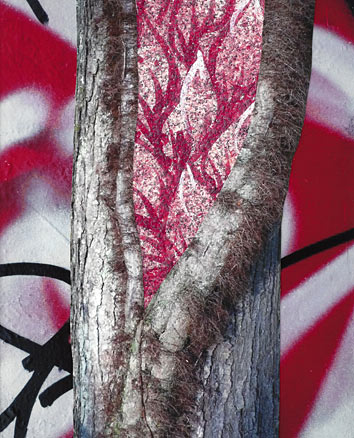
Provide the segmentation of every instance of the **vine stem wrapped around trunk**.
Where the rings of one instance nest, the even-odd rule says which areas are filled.
[[[278,370],[279,350],[278,313],[279,278],[278,225],[287,188],[292,158],[299,140],[304,117],[311,62],[311,47],[314,1],[266,0],[262,58],[254,113],[246,141],[226,182],[192,242],[160,287],[147,309],[143,310],[142,264],[138,235],[135,223],[132,186],[134,139],[138,105],[137,96],[138,88],[135,2],[124,0],[78,0],[78,65],[73,188],[72,247],[72,281],[73,285],[71,326],[74,364],[75,432],[77,437],[159,437],[276,436],[278,424]]]

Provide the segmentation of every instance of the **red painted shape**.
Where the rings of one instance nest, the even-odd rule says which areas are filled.
[[[300,144],[294,158],[292,170],[291,188],[294,193],[303,195],[294,197],[295,210],[299,212],[297,219],[297,225],[299,230],[295,250],[312,243],[349,229],[353,227],[354,207],[354,192],[347,189],[354,186],[354,141],[330,130],[330,129],[307,120],[304,126]]]
[[[283,298],[295,288],[318,272],[335,258],[339,256],[351,246],[354,242],[347,242],[330,249],[329,249],[293,264],[282,270],[281,275],[281,297]]]
[[[15,184],[11,181],[9,182],[0,184],[0,235],[3,230],[13,221],[19,217],[23,210],[23,204],[22,199],[23,197],[21,193],[16,193],[15,188]],[[14,192],[16,194],[14,197]]]
[[[354,191],[347,189],[354,186],[354,141],[332,131],[328,128],[306,120],[299,145],[293,161],[290,186],[296,219],[296,237],[293,251],[347,230],[353,227],[354,209]],[[349,245],[342,245],[314,256],[307,260],[285,269],[282,276],[282,295],[284,296],[305,279],[320,269],[343,251]]]
[[[49,104],[49,112],[46,126],[38,135],[24,140],[17,144],[9,145],[0,155],[0,233],[23,213],[23,200],[31,177],[40,177],[53,187],[56,193],[69,203],[71,190],[72,157],[62,151],[55,139],[55,133],[62,108],[74,96],[75,88],[76,64],[76,51],[66,42],[45,27],[5,4],[0,1],[0,25],[2,37],[0,43],[0,99],[24,89],[34,89],[44,94]]]
[[[325,316],[305,334],[301,340],[281,359],[280,372],[280,438],[296,438],[309,415],[321,385],[331,366],[349,321],[353,314],[354,304],[354,290],[344,298]]]
[[[316,6],[315,23],[345,38],[350,41],[354,41],[354,29],[353,22],[354,22],[352,14],[345,0],[316,0]]]
[[[42,90],[58,103],[64,101],[73,95],[75,91],[76,61],[76,50],[45,27],[36,22],[31,20],[25,15],[1,2],[0,26],[1,30],[0,63],[0,98],[11,91],[28,87],[35,87]]]
[[[71,180],[72,156],[65,157],[60,150],[56,148],[56,145],[51,144],[50,133],[48,132],[36,136],[23,142],[12,146],[0,154],[0,184],[4,182],[13,180],[32,171],[40,171],[41,175],[45,175],[53,181],[55,187],[70,193],[71,189]]]
[[[59,330],[63,325],[70,317],[70,306],[67,301],[63,299],[62,295],[58,289],[56,284],[54,280],[50,279],[42,279],[42,291],[51,321],[54,329]]]

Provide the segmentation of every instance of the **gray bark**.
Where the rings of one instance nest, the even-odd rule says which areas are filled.
[[[208,349],[200,374],[202,382],[202,390],[198,405],[198,424],[192,435],[197,438],[272,438],[278,436],[279,418],[279,376],[280,344],[279,318],[279,228],[277,226],[270,236],[262,252],[251,271],[248,291],[239,300],[233,311],[223,340]]]
[[[73,284],[71,329],[74,364],[74,421],[75,435],[81,437],[116,436],[117,414],[121,408],[122,393],[129,363],[128,351],[143,309],[142,267],[140,246],[135,221],[132,193],[132,173],[138,90],[136,44],[137,36],[135,2],[126,0],[106,0],[102,1],[79,1],[77,13],[78,20],[78,57],[75,130],[75,144],[73,182],[71,267]],[[141,407],[136,405],[137,412],[141,411]]]
[[[137,105],[137,64],[135,3],[127,0],[94,1],[80,0],[78,10],[78,66],[73,189],[72,248],[72,334],[74,369],[74,413],[75,437],[177,437],[182,436],[215,437],[268,437],[277,436],[279,336],[278,326],[279,274],[278,233],[274,230],[279,220],[287,187],[292,157],[299,140],[304,116],[311,61],[311,44],[314,1],[287,0],[266,0],[262,58],[254,113],[246,142],[222,190],[191,244],[163,283],[146,310],[142,312],[143,300],[141,254],[135,225],[132,198],[132,165]]]

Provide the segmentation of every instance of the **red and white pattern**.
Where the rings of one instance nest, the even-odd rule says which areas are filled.
[[[53,264],[69,269],[70,204],[71,190],[73,119],[76,65],[76,51],[73,43],[76,39],[75,18],[75,3],[69,0],[54,2],[40,1],[50,18],[50,24],[45,27],[39,24],[25,1],[0,2],[0,27],[1,31],[0,66],[0,118],[1,128],[0,151],[0,263],[35,262]],[[5,327],[41,345],[54,335],[68,318],[70,310],[70,287],[56,280],[29,276],[0,277],[0,323]],[[38,437],[69,438],[72,434],[72,392],[68,392],[58,399],[52,406],[43,408],[37,399],[32,411],[27,436],[31,438]],[[24,370],[21,361],[27,357],[28,353],[0,341],[0,413],[7,408],[33,374]],[[68,374],[55,368],[44,383],[42,390]],[[14,437],[15,420],[0,435],[5,438]]]
[[[353,437],[354,423],[353,409],[354,405],[354,245],[351,241],[326,250],[287,267],[282,273],[281,330],[281,437],[324,438]],[[316,6],[312,73],[305,122],[300,143],[293,162],[289,191],[283,218],[283,235],[282,250],[283,256],[354,227],[354,197],[352,189],[354,185],[354,89],[352,80],[354,72],[354,19],[345,1],[318,0]]]
[[[208,0],[141,0],[137,2],[139,34],[139,113],[137,126],[134,183],[136,217],[142,245],[144,269],[144,287],[147,304],[163,280],[187,247],[220,190],[232,167],[245,137],[254,105],[261,50],[261,38],[263,18],[263,0],[228,0],[222,1]]]
[[[260,56],[263,4],[258,0],[138,0],[140,105],[136,141],[134,192],[139,232],[142,239],[146,304],[188,245],[227,177],[245,138],[253,107]],[[47,263],[69,268],[69,233],[73,116],[76,60],[75,2],[40,1],[49,16],[49,27],[39,25],[25,0],[0,1],[1,48],[0,53],[0,263],[25,261]],[[354,312],[353,243],[345,243],[287,267],[282,274],[281,329],[282,356],[281,367],[281,438],[352,437],[354,398],[353,368]],[[313,67],[306,119],[300,144],[294,160],[289,192],[284,212],[282,252],[284,256],[313,243],[353,227],[354,210],[353,195],[354,90],[351,79],[354,68],[354,20],[344,0],[317,0],[313,50]],[[63,324],[69,316],[69,288],[58,281],[33,277],[8,277],[0,279],[0,324],[43,345]],[[72,437],[72,393],[68,392],[45,409],[36,402],[31,415],[27,437]],[[21,361],[28,354],[0,341],[0,414],[11,402],[32,374],[24,370]],[[56,368],[47,380],[43,389],[66,374]],[[13,422],[0,436],[13,437]]]

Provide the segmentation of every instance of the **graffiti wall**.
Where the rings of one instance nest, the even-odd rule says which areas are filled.
[[[354,18],[350,10],[350,4],[344,1],[319,0],[316,5],[312,71],[306,117],[301,139],[293,163],[290,185],[284,212],[282,251],[283,258],[281,316],[281,437],[331,438],[353,436],[354,418],[352,414],[354,405],[354,382],[353,377],[354,355],[354,229],[354,197],[353,193],[354,181],[353,167],[354,163],[354,90],[353,86],[354,60]]]
[[[70,301],[69,251],[71,175],[76,56],[75,2],[71,0],[33,2],[22,0],[0,1],[0,126],[0,435],[7,438],[18,437],[69,438],[72,434],[72,392],[70,343],[68,322]],[[192,8],[183,0],[174,1],[138,0],[137,4],[139,35],[139,103],[134,176],[134,199],[144,258],[144,279],[147,303],[188,245],[227,177],[245,138],[253,109],[261,49],[261,36],[264,3],[258,0],[194,1]],[[353,184],[354,98],[350,80],[354,67],[354,19],[345,0],[317,0],[312,75],[306,119],[300,144],[294,161],[289,193],[285,206],[282,233],[283,265],[281,323],[282,351],[281,374],[281,437],[347,437],[353,428],[353,410],[354,390],[352,381],[354,328],[353,322],[354,296],[352,233],[354,206],[350,188]]]
[[[0,437],[69,437],[72,429],[71,361],[68,320],[70,307],[69,244],[73,120],[76,62],[75,2],[65,0],[60,2],[42,1],[43,10],[35,9],[36,14],[44,21],[49,18],[48,25],[42,25],[26,1],[0,2],[0,29],[1,37],[0,60],[0,240],[0,338]]]

